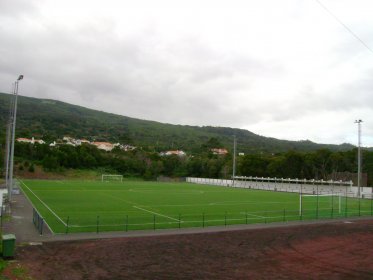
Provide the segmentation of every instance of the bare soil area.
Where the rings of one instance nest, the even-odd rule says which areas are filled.
[[[36,246],[22,246],[17,248],[16,263],[26,269],[34,279],[67,279],[71,280],[82,279],[275,279],[373,279],[373,221],[341,222],[326,224],[319,224],[210,233],[146,237],[132,237],[84,241],[49,242]]]

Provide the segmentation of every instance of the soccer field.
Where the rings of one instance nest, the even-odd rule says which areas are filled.
[[[148,229],[203,227],[221,225],[256,223],[267,223],[272,222],[365,215],[372,215],[372,201],[333,196],[303,197],[302,202],[302,211],[300,211],[300,197],[298,193],[289,193],[192,184],[188,183],[170,183],[135,181],[112,182],[82,181],[23,180],[19,182],[23,191],[28,197],[54,233],[105,231],[120,231]]]

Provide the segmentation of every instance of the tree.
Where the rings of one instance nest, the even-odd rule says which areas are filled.
[[[34,173],[35,170],[34,165],[35,164],[31,164],[28,169],[29,172]]]
[[[57,157],[50,155],[48,155],[43,159],[42,164],[43,168],[50,171],[57,170],[60,166],[58,162],[58,161]]]
[[[300,178],[305,177],[304,166],[304,157],[302,153],[294,151],[290,151],[284,154],[285,158],[283,162],[283,168],[282,166],[285,178],[286,177],[295,178]]]
[[[244,176],[267,176],[267,169],[269,162],[269,160],[259,155],[246,155],[242,157],[243,158],[239,161],[238,168],[238,173]]]
[[[268,176],[273,177],[282,178],[287,177],[287,173],[284,167],[286,159],[284,156],[278,156],[276,157],[275,157],[271,160],[270,161],[267,167]]]
[[[315,170],[319,175],[321,179],[326,179],[328,175],[329,174],[330,174],[332,170],[331,159],[332,152],[330,150],[326,149],[319,149],[321,150],[317,150],[314,154],[314,159],[313,157],[314,162]]]
[[[213,137],[212,137],[205,143],[201,145],[201,152],[204,153],[208,152],[206,153],[212,154],[211,149],[215,148],[219,148],[223,147],[223,146],[217,138]]]

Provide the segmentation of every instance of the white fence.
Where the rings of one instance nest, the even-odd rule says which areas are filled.
[[[302,180],[296,179],[270,178],[248,177],[238,177],[233,180],[204,178],[186,177],[186,181],[192,183],[211,185],[229,187],[254,189],[263,190],[284,192],[288,192],[308,194],[332,194],[352,197],[356,197],[359,189],[355,186],[352,186],[352,182],[330,181]],[[362,196],[368,198],[372,198],[372,187],[362,187],[361,192]]]

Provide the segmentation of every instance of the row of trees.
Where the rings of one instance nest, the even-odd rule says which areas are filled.
[[[41,165],[47,171],[53,171],[70,168],[77,169],[94,169],[99,168],[129,176],[137,176],[149,179],[153,179],[161,175],[174,177],[183,176],[218,178],[230,178],[232,173],[232,158],[231,154],[224,156],[213,155],[210,151],[210,145],[204,145],[198,155],[182,157],[174,156],[161,156],[155,152],[144,151],[140,149],[128,152],[115,149],[111,152],[104,152],[91,145],[83,145],[75,147],[67,145],[63,145],[56,147],[51,147],[47,145],[16,143],[15,150],[17,159],[29,161],[33,164]],[[323,149],[312,152],[289,151],[285,153],[274,154],[248,155],[237,157],[237,175],[250,176],[288,178],[329,179],[331,174],[339,172],[347,172],[356,173],[357,167],[357,153],[356,149],[344,152],[333,152],[327,149]],[[373,178],[373,152],[363,151],[363,171],[368,173],[368,184],[371,185],[370,178]]]

